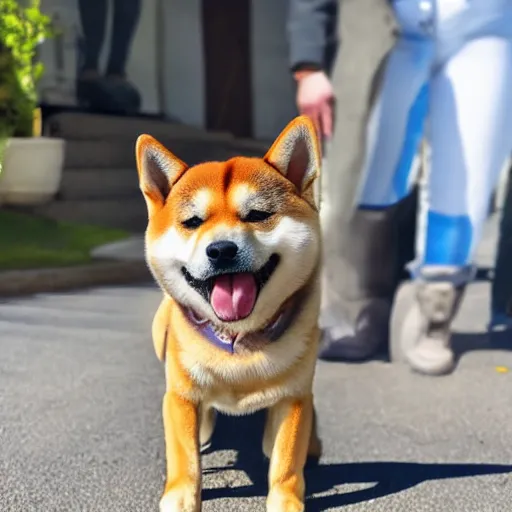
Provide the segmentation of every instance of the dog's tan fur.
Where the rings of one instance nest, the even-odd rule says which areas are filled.
[[[154,318],[152,330],[155,353],[165,363],[166,385],[163,408],[167,466],[167,479],[160,505],[161,512],[195,512],[201,509],[201,480],[200,445],[208,441],[214,430],[214,409],[235,415],[245,414],[262,409],[268,410],[262,450],[270,459],[267,510],[271,512],[296,512],[304,510],[304,483],[303,468],[308,454],[320,456],[321,444],[316,434],[312,389],[319,335],[318,325],[319,303],[320,231],[318,213],[313,198],[313,183],[319,171],[320,154],[313,126],[307,118],[299,117],[284,130],[263,159],[239,157],[226,162],[212,162],[189,168],[151,137],[144,135],[137,140],[137,160],[141,188],[148,206],[149,222],[146,237],[147,262],[165,294]],[[284,254],[275,273],[261,291],[253,311],[247,319],[235,322],[237,333],[261,329],[288,298],[300,290],[304,290],[301,312],[279,339],[258,349],[240,354],[227,353],[204,339],[183,313],[183,305],[197,308],[203,316],[218,324],[222,322],[213,315],[208,303],[197,296],[167,262],[186,247],[199,245],[203,238],[213,237],[221,225],[224,233],[242,229],[271,242]],[[276,211],[272,219],[250,228],[243,226],[231,210],[239,208],[245,187],[257,192],[263,181],[279,192],[269,199]],[[193,234],[184,231],[179,222],[183,197],[198,197],[198,191],[207,198],[209,221]],[[300,226],[296,233],[288,233],[285,227]]]

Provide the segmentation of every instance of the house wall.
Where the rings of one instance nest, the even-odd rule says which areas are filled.
[[[177,118],[186,123],[201,127],[205,126],[204,64],[202,47],[201,0],[164,0],[165,38],[165,44],[161,54],[162,70],[164,74],[165,92],[165,102],[164,109],[167,114]]]
[[[295,105],[295,89],[288,63],[288,49],[285,28],[288,5],[288,1],[264,0],[252,0],[252,33],[253,99],[254,133],[257,138],[272,139],[277,136],[284,127],[297,113]]]
[[[205,127],[205,81],[201,19],[201,0],[143,0],[140,20],[133,42],[127,69],[128,76],[140,91],[142,96],[142,112],[152,114],[163,112],[186,123],[200,127]],[[287,2],[271,0],[252,0],[251,20],[253,123],[253,136],[262,139],[273,139],[296,113],[294,102],[294,85],[288,69],[285,29]],[[59,39],[46,41],[41,48],[41,57],[46,69],[40,88],[43,101],[50,104],[75,105],[75,82],[76,78],[78,42],[81,30],[77,0],[42,0],[42,10],[51,16],[57,16],[63,34]],[[109,23],[101,59],[102,65],[107,62],[111,28]]]
[[[288,51],[285,30],[287,2],[271,0],[253,0],[251,16],[252,55],[253,136],[262,139],[273,139],[296,114],[294,99],[295,91],[293,81],[288,66]],[[202,32],[201,23],[201,0],[166,0],[165,5],[166,43],[164,52],[166,92],[166,112],[171,116],[201,127],[205,127],[205,85]]]
[[[41,99],[46,103],[72,106],[76,104],[75,91],[76,70],[78,64],[77,43],[80,33],[80,23],[77,0],[42,0],[41,5],[43,12],[53,18],[57,29],[62,30],[62,34],[57,38],[45,41],[40,47],[39,56],[45,67],[44,73],[39,86]]]

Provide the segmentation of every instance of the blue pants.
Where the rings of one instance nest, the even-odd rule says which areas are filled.
[[[512,0],[393,0],[392,5],[401,30],[400,36],[388,59],[381,89],[370,115],[366,136],[367,146],[359,199],[359,208],[382,209],[394,204],[406,196],[415,180],[416,160],[421,139],[426,133],[431,149],[431,162],[428,186],[428,211],[424,212],[426,223],[417,247],[418,265],[470,266],[488,210],[490,198],[502,167],[512,148]]]

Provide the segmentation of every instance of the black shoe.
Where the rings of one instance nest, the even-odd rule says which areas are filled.
[[[130,114],[135,114],[140,110],[141,104],[141,97],[139,91],[129,81],[122,77],[106,76],[102,82],[103,87],[104,87],[105,99],[108,103],[108,107],[112,113],[113,112],[129,115]]]
[[[77,98],[79,105],[95,112],[128,115],[137,113],[140,109],[141,103],[141,98],[137,89],[128,81],[120,77],[99,77],[97,78],[81,78],[77,80],[76,90]]]

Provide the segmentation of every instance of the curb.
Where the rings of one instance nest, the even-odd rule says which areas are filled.
[[[86,265],[69,267],[4,271],[0,271],[0,296],[19,296],[47,292],[56,292],[97,286],[151,282],[152,276],[144,261],[99,261]]]

